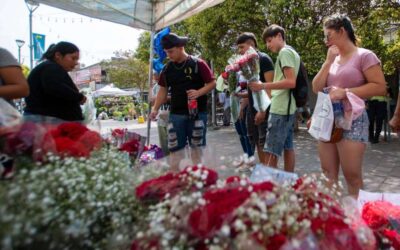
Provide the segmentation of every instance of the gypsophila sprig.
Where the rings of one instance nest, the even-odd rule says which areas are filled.
[[[93,153],[92,158],[62,158],[56,155],[48,155],[48,162],[31,168],[21,170],[12,182],[2,183],[0,190],[0,239],[1,249],[105,249],[123,245],[132,238],[132,227],[143,212],[141,205],[136,201],[132,187],[133,176],[126,157],[114,148],[104,149]]]

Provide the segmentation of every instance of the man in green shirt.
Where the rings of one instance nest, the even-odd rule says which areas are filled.
[[[277,167],[278,163],[278,159],[284,150],[285,171],[294,172],[295,156],[293,144],[293,127],[295,116],[296,106],[296,102],[289,89],[295,88],[296,80],[300,65],[300,57],[294,49],[286,44],[285,39],[285,30],[281,27],[275,24],[266,28],[263,33],[263,40],[266,44],[268,49],[273,52],[278,54],[277,60],[275,64],[275,69],[273,82],[268,82],[260,84],[250,82],[249,87],[254,91],[258,91],[262,89],[271,90],[271,101],[270,116],[268,122],[268,128],[264,150],[267,154],[268,166]],[[288,108],[289,102],[289,98],[292,98],[290,108]]]

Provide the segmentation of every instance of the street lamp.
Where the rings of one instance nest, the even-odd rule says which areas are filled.
[[[16,41],[18,48],[18,63],[21,64],[21,48],[25,43],[25,41],[18,39],[14,40]]]
[[[39,7],[39,3],[36,2],[32,0],[25,0],[25,2],[29,11],[29,29],[30,47],[30,68],[32,71],[33,65],[33,46],[32,29],[32,15],[35,10]]]

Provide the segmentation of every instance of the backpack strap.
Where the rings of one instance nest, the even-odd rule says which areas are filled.
[[[289,117],[291,104],[292,96],[293,89],[289,89],[289,100],[287,110],[287,121],[289,121]],[[282,67],[281,62],[279,59],[278,63],[283,75],[284,75],[285,79],[286,78],[284,74],[283,68]]]

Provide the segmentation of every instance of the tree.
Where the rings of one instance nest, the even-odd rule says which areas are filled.
[[[144,32],[142,32],[138,40],[139,41],[138,46],[133,56],[143,62],[148,64],[150,55],[150,32],[146,31]]]
[[[111,81],[117,86],[121,88],[132,88],[134,87],[139,88],[141,92],[145,91],[147,90],[148,72],[148,65],[144,62],[134,57],[132,51],[119,51],[114,54],[119,57],[110,60],[104,61],[101,64],[103,69],[105,69]]]

